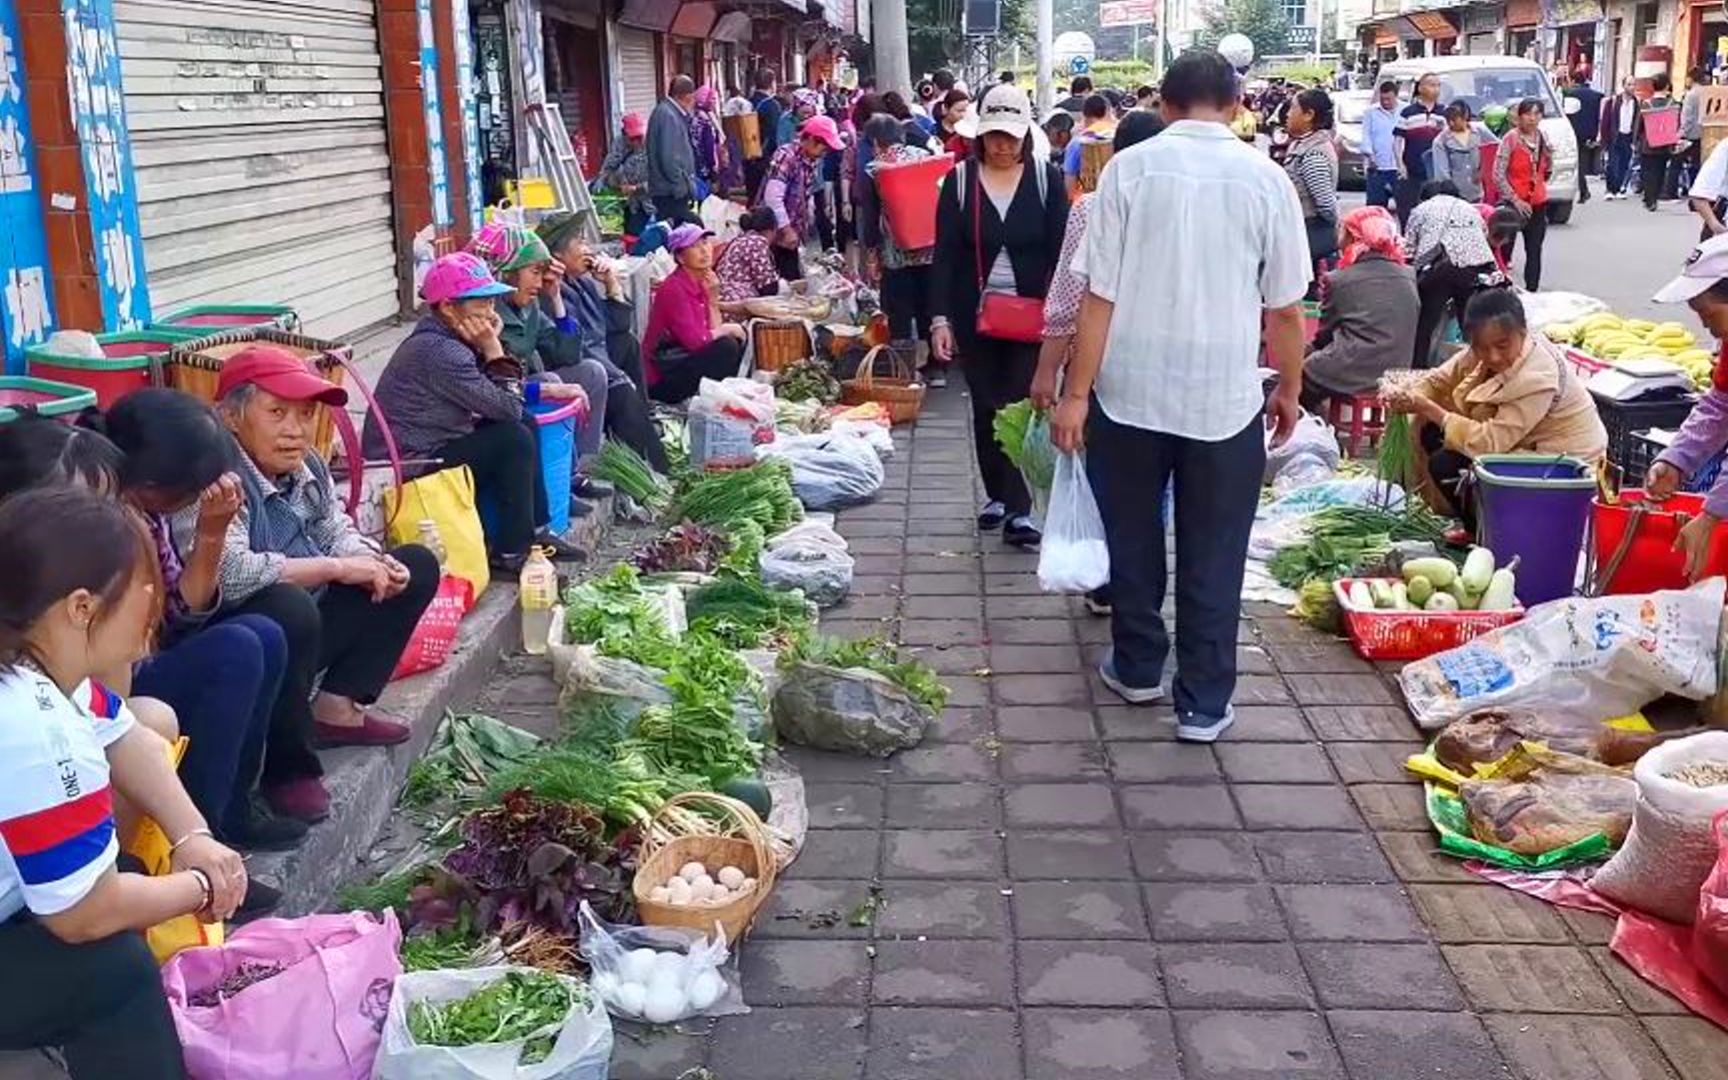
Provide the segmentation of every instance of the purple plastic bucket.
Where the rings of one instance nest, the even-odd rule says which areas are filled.
[[[1475,461],[1473,470],[1478,496],[1478,542],[1493,552],[1500,567],[1515,557],[1521,558],[1516,572],[1518,601],[1528,606],[1572,595],[1598,480],[1590,466],[1579,459],[1561,455],[1484,455]]]

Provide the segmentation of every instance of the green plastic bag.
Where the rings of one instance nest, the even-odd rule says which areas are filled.
[[[1464,804],[1457,794],[1432,781],[1425,783],[1427,814],[1438,835],[1441,849],[1447,853],[1462,858],[1473,858],[1508,868],[1522,870],[1546,870],[1602,860],[1612,851],[1608,836],[1598,833],[1537,856],[1527,856],[1477,840],[1471,833]]]

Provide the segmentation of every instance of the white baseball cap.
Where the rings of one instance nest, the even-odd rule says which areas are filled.
[[[980,99],[974,101],[968,115],[955,127],[964,137],[973,138],[992,131],[1004,132],[1016,138],[1024,138],[1032,126],[1032,110],[1028,95],[1016,85],[998,83],[987,89]]]
[[[1653,300],[1663,303],[1678,303],[1688,301],[1709,289],[1719,281],[1728,277],[1728,234],[1713,237],[1699,244],[1688,257],[1681,273],[1655,293]]]

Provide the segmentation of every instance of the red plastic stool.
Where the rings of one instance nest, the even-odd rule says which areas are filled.
[[[1364,393],[1351,396],[1334,396],[1327,400],[1326,418],[1337,434],[1343,455],[1347,458],[1356,458],[1376,448],[1385,431],[1386,419],[1385,407],[1376,394]]]

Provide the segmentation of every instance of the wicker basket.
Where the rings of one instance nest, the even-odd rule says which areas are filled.
[[[214,404],[222,366],[230,356],[255,343],[269,343],[313,362],[321,376],[338,385],[342,384],[344,376],[343,362],[351,357],[351,347],[342,343],[308,337],[267,327],[251,327],[198,338],[173,346],[164,372],[169,386]],[[318,412],[311,446],[328,461],[333,451],[336,437],[333,419],[327,408]]]
[[[754,916],[772,890],[780,866],[768,830],[750,807],[737,800],[713,792],[690,792],[675,796],[662,806],[644,831],[633,888],[639,918],[643,925],[680,927],[709,935],[718,921],[730,942],[738,942],[748,931]],[[756,880],[754,891],[721,906],[678,906],[650,900],[651,890],[676,874],[681,867],[694,860],[710,867],[734,865]],[[714,833],[693,832],[668,819],[675,808],[708,813],[702,822],[718,829]]]
[[[763,157],[763,149],[759,117],[755,112],[751,112],[723,117],[722,121],[725,132],[738,141],[741,155],[746,160],[755,160]]]
[[[903,357],[890,346],[875,346],[861,361],[855,376],[842,382],[842,403],[848,405],[879,403],[888,409],[893,424],[915,422],[921,410],[926,388]],[[877,360],[885,353],[890,361],[888,376],[876,375]]]
[[[1114,151],[1113,143],[1108,141],[1090,141],[1081,143],[1081,164],[1078,182],[1081,191],[1090,193],[1096,191],[1099,178],[1105,166],[1113,155]]]
[[[753,328],[753,349],[755,370],[774,373],[792,362],[812,356],[811,334],[803,321],[794,319],[783,321],[758,321]]]

